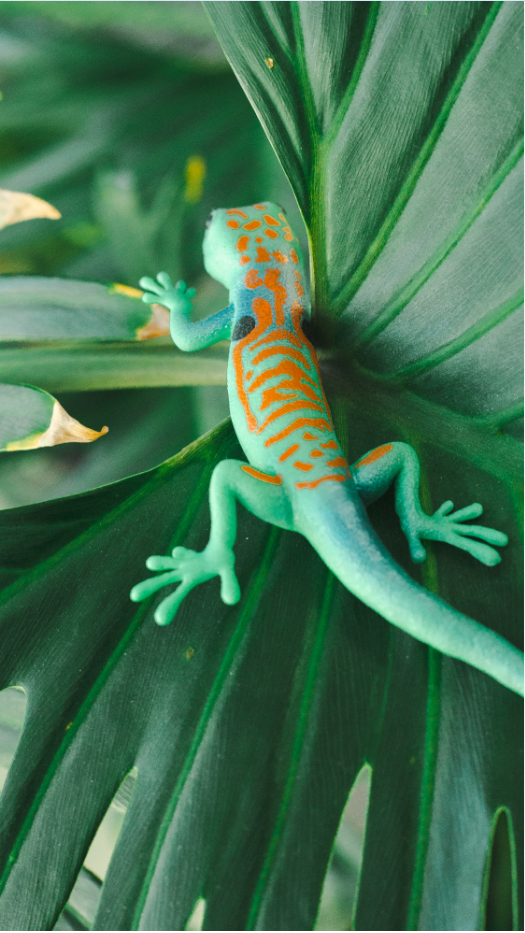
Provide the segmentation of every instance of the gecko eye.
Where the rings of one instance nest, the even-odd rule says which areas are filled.
[[[211,213],[206,221],[206,228],[208,228],[211,226],[212,220],[212,215]]]
[[[255,327],[255,321],[253,317],[249,315],[245,315],[236,322],[231,339],[237,341],[247,336]]]

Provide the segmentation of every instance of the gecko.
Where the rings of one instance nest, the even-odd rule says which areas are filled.
[[[348,590],[393,625],[440,652],[468,663],[523,696],[523,654],[503,637],[460,612],[413,580],[393,559],[368,521],[366,508],[394,484],[395,506],[413,561],[420,564],[427,556],[422,540],[437,540],[462,549],[490,568],[502,559],[496,548],[509,543],[504,532],[468,522],[481,516],[484,508],[477,502],[456,511],[449,499],[432,515],[425,514],[419,499],[420,465],[414,448],[396,440],[373,449],[349,466],[337,437],[321,379],[316,353],[307,335],[310,311],[305,270],[300,247],[282,208],[270,201],[244,207],[214,210],[207,222],[203,245],[205,270],[229,290],[229,306],[199,322],[190,321],[194,291],[181,281],[174,286],[166,273],[140,279],[144,302],[162,304],[169,310],[172,341],[183,351],[198,351],[221,340],[230,339],[227,380],[231,419],[247,462],[231,459],[221,461],[213,470],[209,491],[212,532],[202,553],[178,546],[169,556],[152,555],[145,566],[158,574],[133,586],[130,599],[138,603],[166,586],[179,585],[157,605],[154,618],[159,625],[169,625],[186,595],[197,585],[219,575],[222,601],[233,606],[242,597],[235,571],[236,508],[238,502],[263,521],[304,535],[330,570]]]

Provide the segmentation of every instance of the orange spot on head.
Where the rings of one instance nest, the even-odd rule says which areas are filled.
[[[273,251],[272,255],[279,263],[284,264],[288,262],[288,258],[286,255],[279,251]]]
[[[239,225],[238,221],[234,220],[229,220],[227,223],[227,227],[231,228],[232,229],[238,229]]]
[[[327,461],[327,465],[331,467],[343,467],[347,468],[348,464],[345,458],[340,456],[332,460]]]
[[[285,233],[284,238],[287,241],[293,241],[294,238],[293,237],[290,233]]]
[[[266,210],[265,206],[262,204],[253,204],[254,208],[261,210]]]
[[[322,477],[318,479],[308,482],[298,482],[295,484],[297,489],[304,488],[308,488],[312,489],[317,487],[321,483],[327,481],[331,481],[344,482],[349,478],[345,475],[334,474]]]
[[[293,465],[296,468],[304,472],[307,472],[313,468],[313,464],[307,464],[303,463],[300,461],[295,461]]]
[[[257,334],[254,330],[251,334],[252,340],[260,334],[263,330],[271,325],[272,321],[272,311],[270,303],[267,300],[256,297],[252,303],[252,310],[253,310],[257,320],[261,327],[257,327]],[[253,361],[255,364],[256,360]]]
[[[243,229],[245,229],[251,231],[257,229],[262,225],[260,221],[257,220],[253,220],[245,224],[243,224]]]
[[[252,268],[246,273],[244,281],[245,285],[250,289],[254,289],[263,285],[263,280],[259,276],[258,270]]]
[[[238,240],[236,245],[237,251],[244,252],[248,245],[250,240],[249,236],[243,234]]]
[[[263,214],[263,218],[266,223],[271,226],[280,226],[280,222],[273,217],[274,216],[267,214]]]
[[[239,209],[228,209],[225,214],[232,215],[238,215],[245,219],[247,219],[248,215],[246,213]]]
[[[310,452],[310,456],[313,458],[318,458],[323,456],[323,452],[319,450],[315,449]]]
[[[295,263],[299,263],[299,258],[295,248],[292,247],[290,251],[290,256],[293,262]]]
[[[312,434],[310,432],[306,432],[303,434],[303,438],[306,440],[317,440],[318,438],[319,437]]]
[[[246,379],[249,380],[251,379],[253,375],[253,371],[251,370],[249,371],[248,371],[246,375]]]
[[[330,440],[330,441],[324,444],[319,445],[325,449],[338,449],[338,445],[334,440]]]
[[[286,460],[298,450],[300,445],[296,443],[287,448],[279,457],[279,462],[283,462]]]
[[[240,262],[241,265],[244,265],[250,262],[250,258],[247,256],[245,255],[241,257]]]
[[[242,470],[254,478],[267,483],[275,485],[282,485],[282,476],[280,475],[273,476],[263,473],[248,465],[242,465]]]
[[[283,213],[279,213],[278,215],[281,220],[286,224],[287,222],[286,218]]]
[[[267,262],[271,261],[271,257],[265,247],[257,247],[257,253],[256,262]]]
[[[264,232],[266,236],[267,236],[272,239],[273,239],[277,238],[279,234],[274,230],[267,228]]]
[[[288,294],[286,289],[279,280],[280,278],[280,270],[274,268],[266,270],[264,282],[265,286],[274,293],[276,316],[276,322],[277,326],[282,326],[284,322],[283,308],[287,298]]]
[[[372,451],[364,458],[360,461],[354,465],[354,469],[370,464],[376,461],[381,458],[391,450],[392,450],[393,444],[387,444],[379,447]]]
[[[262,237],[259,236],[255,238],[255,242],[258,243],[262,243],[264,242]]]

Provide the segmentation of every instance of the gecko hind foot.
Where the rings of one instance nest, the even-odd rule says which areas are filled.
[[[418,537],[439,540],[466,551],[486,566],[496,566],[501,560],[501,556],[495,548],[505,546],[508,542],[508,536],[496,529],[474,524],[464,523],[478,517],[484,512],[481,503],[475,503],[453,512],[454,506],[452,500],[447,500],[436,511],[432,516],[425,516],[423,520],[423,527],[418,530]]]
[[[159,555],[150,556],[145,563],[148,569],[156,571],[167,571],[157,576],[143,581],[134,586],[130,593],[130,598],[136,602],[142,601],[165,586],[174,583],[180,583],[177,589],[164,599],[155,610],[154,618],[158,625],[168,625],[174,618],[183,599],[195,586],[218,575],[221,577],[221,597],[226,604],[233,605],[240,600],[240,589],[234,570],[234,552],[222,551],[219,555],[209,546],[199,553],[183,547],[174,547],[171,557]]]

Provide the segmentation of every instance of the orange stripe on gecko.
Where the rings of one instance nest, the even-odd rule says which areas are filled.
[[[313,468],[313,464],[306,464],[300,461],[295,461],[293,465],[296,468],[304,472],[308,472],[309,471]]]
[[[314,427],[322,431],[331,431],[331,425],[324,419],[320,418],[300,417],[276,434],[272,436],[265,441],[265,447],[268,447],[281,440],[287,437],[296,430],[308,426]]]
[[[300,401],[289,402],[285,404],[279,409],[271,413],[257,430],[258,434],[262,433],[270,423],[272,423],[279,418],[293,411],[301,409],[308,409],[320,411],[324,411],[323,406],[310,401]]]
[[[256,479],[274,485],[281,485],[283,481],[281,475],[272,476],[261,472],[254,468],[250,466],[242,465],[241,469],[248,474]]]
[[[250,387],[249,392],[253,391],[259,387],[267,380],[276,376],[283,375],[306,382],[316,389],[316,383],[294,362],[290,360],[283,360],[277,366],[268,368],[263,373],[259,374]],[[316,439],[312,437],[309,439]]]
[[[393,446],[392,444],[381,446],[372,451],[364,458],[353,466],[354,470],[362,466],[368,465],[376,461],[381,458],[391,450],[392,450]]]
[[[289,331],[280,328],[274,330],[267,336],[257,342],[252,348],[253,350],[262,345],[285,339],[290,341],[295,347],[301,348],[302,345],[300,341]]]
[[[330,440],[330,441],[324,444],[319,445],[325,449],[338,449],[338,445],[334,440]]]
[[[248,215],[246,213],[239,209],[228,209],[226,212],[227,215],[238,215],[245,219],[247,219]]]
[[[298,302],[294,302],[291,309],[291,314],[295,332],[297,336],[303,344],[308,349],[319,380],[319,385],[328,417],[330,421],[332,430],[333,426],[330,410],[323,386],[316,352],[313,346],[307,338],[301,328],[301,319],[305,311]]]
[[[261,412],[274,402],[281,402],[287,399],[298,398],[300,392],[314,402],[320,403],[321,399],[319,397],[309,385],[300,383],[297,379],[290,378],[281,381],[277,386],[272,386],[264,390],[263,389],[260,410]],[[282,392],[287,394],[279,394]]]
[[[286,346],[282,346],[272,347],[261,350],[253,360],[253,365],[256,365],[263,360],[275,355],[288,355],[298,360],[304,364],[307,369],[310,369],[310,365],[302,352]]]
[[[250,241],[249,236],[243,234],[237,241],[236,247],[239,252],[244,252]]]
[[[279,456],[279,462],[283,462],[286,460],[298,450],[300,446],[299,444],[293,444]]]
[[[321,483],[327,481],[333,481],[342,482],[346,481],[348,477],[344,475],[334,474],[336,475],[331,475],[325,476],[315,480],[306,482],[296,482],[295,486],[299,489],[303,488],[307,488],[312,489],[317,487]]]
[[[261,335],[272,322],[272,309],[268,301],[260,298],[255,298],[252,303],[252,309],[258,322],[255,328],[244,338],[238,341],[232,351],[232,360],[234,368],[237,392],[238,397],[244,409],[248,427],[251,433],[257,429],[257,421],[250,408],[249,402],[244,385],[244,376],[242,358],[242,350]]]
[[[348,463],[344,457],[341,456],[327,462],[327,466],[334,467],[343,467],[348,468]]]

